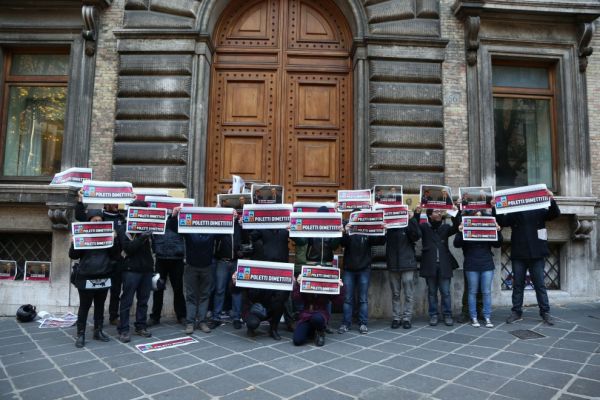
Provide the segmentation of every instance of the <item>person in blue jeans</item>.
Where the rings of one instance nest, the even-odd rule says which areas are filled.
[[[482,294],[483,308],[483,315],[485,322],[485,327],[491,328],[494,326],[491,320],[491,286],[493,278],[495,266],[492,251],[492,247],[497,248],[501,246],[503,239],[499,225],[497,225],[498,237],[496,241],[474,241],[464,240],[462,233],[456,234],[454,240],[454,246],[462,249],[464,257],[464,262],[463,266],[467,280],[469,317],[473,327],[480,327],[477,317],[477,294],[480,289]],[[462,222],[458,228],[461,233],[463,229]],[[478,212],[473,214],[480,216],[482,212]]]
[[[550,207],[546,209],[540,209],[510,213],[497,216],[497,220],[501,227],[512,227],[511,240],[511,258],[513,273],[512,312],[505,322],[510,324],[522,320],[522,311],[526,272],[529,270],[535,291],[540,314],[545,324],[554,325],[554,320],[550,313],[550,307],[546,288],[544,282],[544,275],[545,257],[550,254],[547,243],[547,232],[545,222],[559,217],[561,212],[553,197],[552,191],[547,190],[550,198]]]
[[[368,333],[368,291],[370,282],[371,266],[371,248],[375,245],[383,245],[385,242],[385,236],[349,235],[344,233],[341,243],[344,248],[344,261],[343,282],[345,289],[345,295],[343,309],[343,320],[341,325],[338,329],[338,333],[342,334],[348,331],[351,326],[354,302],[355,289],[358,291],[358,298],[359,308],[358,313],[359,331],[362,335]]]
[[[446,326],[455,325],[452,316],[452,310],[450,290],[450,284],[453,273],[453,269],[459,267],[449,250],[448,243],[449,238],[458,232],[460,211],[452,220],[452,225],[444,223],[442,211],[428,209],[427,214],[427,222],[419,224],[422,240],[422,252],[420,268],[420,276],[426,279],[428,291],[430,326],[436,326],[439,322],[438,299],[438,290],[441,294],[443,321]],[[421,207],[416,207],[414,219],[419,222],[421,217]]]

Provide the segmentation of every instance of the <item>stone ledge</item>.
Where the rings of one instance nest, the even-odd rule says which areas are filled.
[[[559,2],[544,0],[456,0],[452,7],[453,13],[460,19],[470,15],[495,14],[509,14],[513,15],[517,14],[544,17],[547,16],[555,16],[575,18],[580,22],[589,22],[594,20],[600,16],[600,2],[589,0],[564,0]]]

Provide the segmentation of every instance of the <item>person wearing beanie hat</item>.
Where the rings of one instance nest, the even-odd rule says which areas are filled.
[[[85,334],[88,314],[90,307],[94,304],[94,330],[93,339],[105,342],[109,341],[109,337],[103,333],[103,320],[104,306],[110,286],[113,263],[119,256],[119,249],[118,245],[103,249],[75,250],[72,242],[68,253],[71,259],[79,259],[78,267],[73,273],[72,283],[77,287],[80,303],[76,325],[77,329],[76,347],[81,348],[85,346]],[[92,209],[87,212],[87,220],[91,222],[102,222],[102,210]]]

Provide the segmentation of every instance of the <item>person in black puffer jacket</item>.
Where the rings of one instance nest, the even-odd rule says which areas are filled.
[[[437,325],[439,320],[438,301],[438,290],[442,299],[442,312],[445,325],[449,326],[453,325],[450,289],[450,284],[454,269],[459,267],[449,250],[448,240],[451,236],[457,233],[460,220],[460,212],[452,219],[453,225],[444,223],[441,210],[427,210],[428,222],[419,224],[422,237],[422,253],[420,269],[420,276],[426,279],[428,289],[429,311],[430,319],[429,324],[433,326]],[[417,206],[414,218],[417,222],[420,220],[421,208]]]
[[[178,323],[184,323],[186,315],[185,299],[183,291],[184,255],[184,242],[182,237],[175,231],[167,225],[164,235],[152,235],[152,247],[155,257],[155,272],[160,274],[160,279],[165,281],[169,280],[173,290],[173,304],[175,313]],[[163,306],[164,290],[157,290],[153,292],[153,302],[152,311],[148,320],[148,325],[154,325],[160,323],[161,314]]]
[[[111,283],[113,261],[119,258],[119,247],[117,242],[112,247],[104,249],[75,250],[72,242],[68,255],[72,259],[79,259],[79,265],[74,274],[72,281],[78,290],[80,302],[77,321],[77,338],[74,346],[80,348],[85,346],[85,333],[88,314],[93,302],[94,308],[94,330],[93,339],[105,342],[109,341],[109,337],[103,333],[103,322],[104,306]],[[102,222],[102,210],[90,210],[87,214],[87,219],[91,222]]]
[[[359,331],[362,335],[368,333],[368,290],[370,281],[371,267],[371,248],[375,245],[383,245],[385,242],[385,236],[349,235],[345,232],[340,243],[344,248],[344,261],[343,282],[345,289],[345,295],[343,309],[343,321],[337,332],[341,334],[347,332],[350,328],[352,320],[355,287],[358,293],[359,311],[358,309]]]
[[[396,329],[402,325],[404,329],[410,329],[413,311],[414,281],[414,273],[417,269],[417,264],[415,254],[415,244],[421,237],[421,233],[417,221],[411,218],[406,228],[400,228],[388,229],[386,233],[386,258],[389,277],[390,287],[392,294],[392,304],[393,320],[391,326],[392,329]],[[402,310],[401,301],[401,291],[404,295],[404,307]]]
[[[126,233],[126,226],[124,225],[117,231],[121,248],[124,254],[122,279],[123,283],[123,290],[120,307],[120,321],[117,329],[120,335],[119,340],[124,343],[130,342],[129,325],[129,315],[135,294],[137,303],[136,309],[135,334],[144,337],[151,337],[151,333],[147,331],[147,316],[148,302],[152,286],[152,279],[154,267],[154,260],[152,254],[150,241],[152,234],[148,232],[133,234]],[[129,205],[133,207],[147,207],[146,201],[135,200]]]
[[[483,306],[482,311],[485,322],[485,326],[489,328],[493,327],[491,320],[491,288],[495,266],[493,258],[492,247],[497,248],[501,246],[503,239],[501,232],[498,232],[498,240],[494,241],[474,241],[464,240],[461,233],[456,234],[454,240],[454,246],[463,250],[464,258],[463,268],[464,268],[466,279],[465,285],[468,291],[468,298],[469,318],[473,327],[480,327],[477,316],[477,304],[476,302],[478,291],[482,292],[482,298]],[[459,232],[463,230],[462,222],[459,227]],[[500,231],[500,225],[496,226]],[[475,215],[481,215],[480,212]]]

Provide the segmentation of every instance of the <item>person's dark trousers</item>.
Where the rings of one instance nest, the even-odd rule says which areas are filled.
[[[318,313],[313,313],[310,320],[309,320],[298,323],[294,332],[293,337],[293,341],[294,345],[298,346],[304,344],[309,338],[313,337],[316,330],[320,331],[324,330],[326,324],[325,319],[322,314]]]
[[[358,293],[358,319],[359,325],[368,325],[368,291],[370,280],[370,276],[371,272],[370,268],[366,268],[360,271],[352,271],[346,270],[343,274],[343,282],[346,289],[343,310],[343,324],[349,328],[351,326],[354,303],[354,297],[355,289]]]
[[[186,265],[184,271],[184,280],[186,311],[186,324],[194,324],[197,318],[199,322],[205,321],[209,303],[209,299],[213,273],[211,266],[197,267]]]
[[[122,273],[123,281],[123,292],[121,297],[120,312],[120,322],[118,328],[119,333],[130,332],[129,320],[130,310],[133,303],[134,294],[136,299],[136,319],[134,325],[136,330],[146,329],[147,325],[147,318],[148,302],[152,286],[152,272],[131,272],[127,271]]]
[[[94,307],[94,320],[95,324],[102,324],[104,316],[104,306],[109,289],[78,289],[79,294],[80,304],[78,311],[77,325],[78,331],[85,331],[89,310],[93,303]]]
[[[174,309],[177,320],[185,318],[186,314],[185,300],[183,290],[183,282],[184,264],[182,259],[156,259],[155,272],[159,273],[161,278],[170,282],[173,289],[173,295]],[[163,306],[164,290],[153,291],[153,300],[152,313],[150,314],[150,318],[155,321],[160,321]]]
[[[461,313],[463,317],[466,321],[470,320],[470,315],[468,303],[468,280],[466,274],[466,270],[465,272],[463,268],[463,278],[464,284],[463,288]],[[482,295],[481,290],[477,292],[476,301],[476,305],[477,313],[478,317],[483,317],[483,299]]]
[[[215,287],[213,299],[213,314],[212,318],[215,320],[220,320],[223,309],[226,302],[227,288],[231,279],[232,275],[236,269],[236,261],[221,260],[216,261],[216,275],[215,273],[216,281],[214,287]],[[233,314],[238,316],[238,320],[241,310],[237,308],[241,305],[234,304]]]
[[[512,311],[521,316],[522,312],[526,272],[528,268],[530,275],[534,287],[538,304],[540,315],[551,312],[546,288],[544,282],[544,271],[545,261],[542,257],[537,259],[513,259],[512,264],[513,274]]]
[[[122,288],[122,274],[121,269],[119,264],[111,276],[110,300],[109,301],[109,320],[113,321],[119,318],[119,311],[120,299]]]
[[[284,312],[285,307],[285,303],[290,293],[287,291],[279,291],[274,291],[274,292],[271,298],[271,303],[267,307],[270,319],[269,319],[271,330],[278,330],[278,326],[281,318]]]

